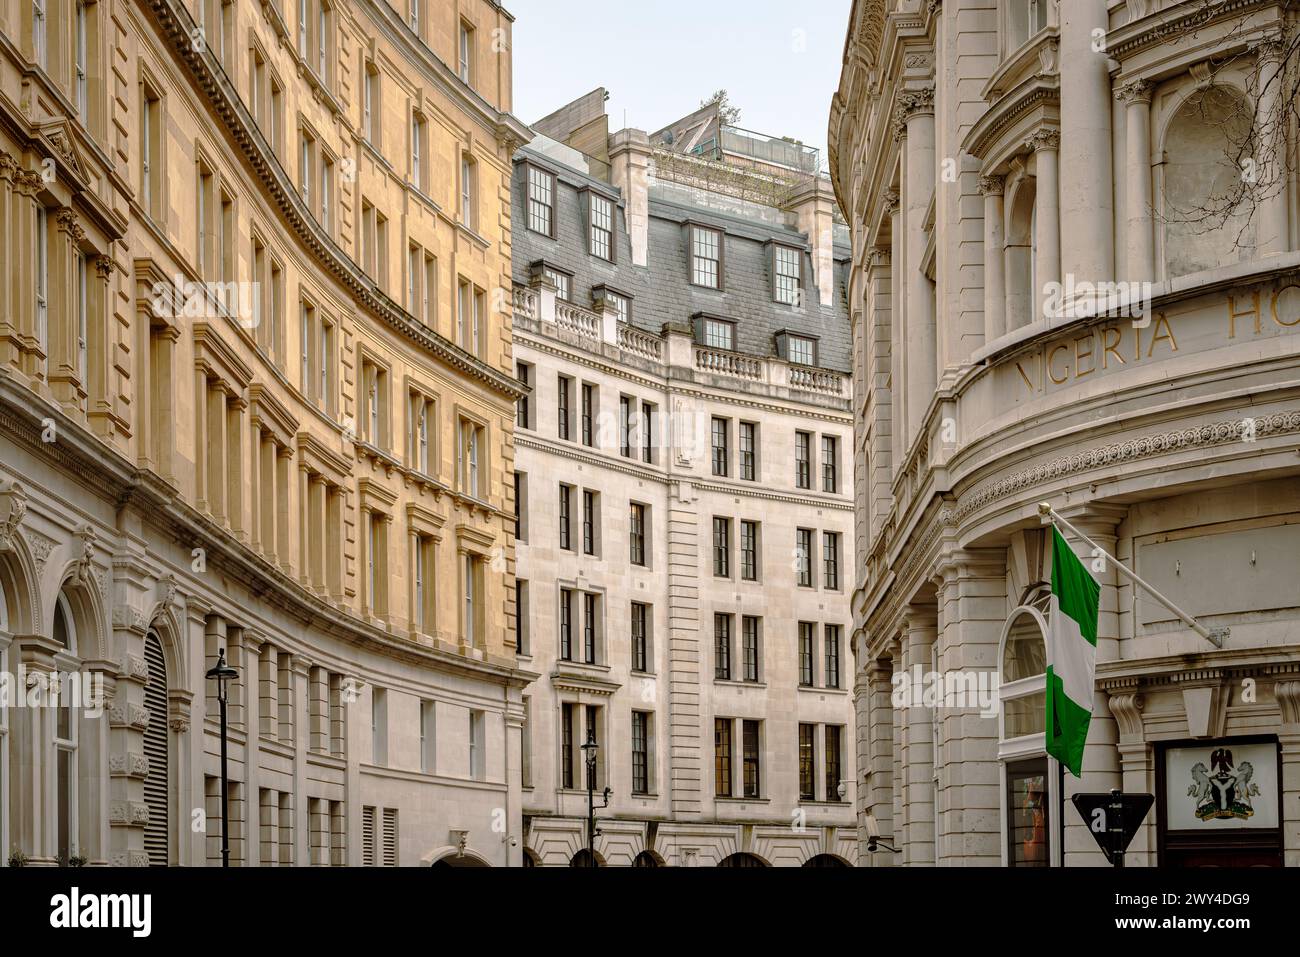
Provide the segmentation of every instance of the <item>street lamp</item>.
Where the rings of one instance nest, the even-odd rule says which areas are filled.
[[[228,698],[227,683],[238,677],[238,672],[226,663],[224,648],[219,650],[218,660],[215,666],[206,673],[206,678],[217,680],[217,693],[220,709],[221,810],[222,826],[222,867],[229,867],[228,814],[228,770],[227,747],[227,704]]]
[[[589,727],[587,741],[580,747],[583,752],[587,776],[588,806],[587,840],[588,858],[588,866],[597,866],[594,850],[595,824],[595,815],[594,794],[596,777],[597,755],[600,746],[596,743],[594,728]],[[608,786],[603,789],[603,802],[599,807],[603,809],[608,807],[611,790]]]

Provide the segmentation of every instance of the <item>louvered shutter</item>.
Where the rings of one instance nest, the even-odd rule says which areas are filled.
[[[144,831],[144,844],[150,866],[165,866],[169,865],[168,814],[169,751],[168,704],[166,665],[160,640],[155,633],[151,632],[145,638],[145,656],[148,672],[148,678],[144,694],[144,702],[149,719],[143,738],[143,750],[149,764],[149,770],[143,784],[144,800],[149,812],[149,819]]]
[[[385,809],[383,820],[383,866],[390,867],[397,867],[397,809]]]
[[[375,866],[375,808],[371,806],[363,806],[362,835],[362,866]]]

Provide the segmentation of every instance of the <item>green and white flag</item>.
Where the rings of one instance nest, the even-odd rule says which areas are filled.
[[[1052,586],[1049,620],[1046,708],[1046,750],[1077,777],[1081,776],[1082,758],[1092,711],[1100,588],[1054,525],[1053,534]]]

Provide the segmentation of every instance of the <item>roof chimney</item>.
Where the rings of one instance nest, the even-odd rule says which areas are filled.
[[[795,189],[785,208],[797,216],[797,228],[807,236],[811,246],[815,282],[819,293],[819,302],[822,308],[831,308],[834,304],[834,275],[833,230],[835,199],[833,189],[828,179],[817,176]]]
[[[623,129],[611,135],[609,151],[612,184],[621,190],[625,206],[626,220],[630,237],[633,264],[646,267],[648,258],[649,174],[651,151],[649,139],[644,131],[633,129]]]

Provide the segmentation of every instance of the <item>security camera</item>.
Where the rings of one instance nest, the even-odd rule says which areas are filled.
[[[516,837],[511,837],[509,843],[512,848],[518,846],[518,841]]]

